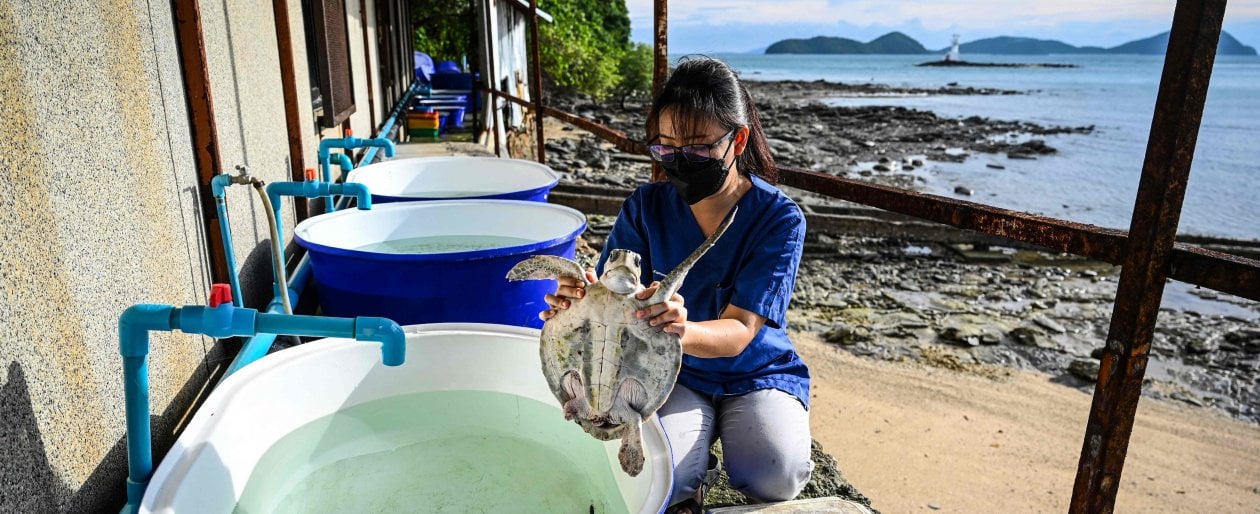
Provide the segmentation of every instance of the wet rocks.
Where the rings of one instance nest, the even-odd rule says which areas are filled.
[[[962,186],[956,186],[953,191],[957,194],[969,196],[973,195],[974,191],[972,189]]]
[[[1031,320],[1039,326],[1053,333],[1060,334],[1066,333],[1068,331],[1064,327],[1057,322],[1045,316],[1036,316]]]
[[[1092,359],[1074,359],[1068,367],[1068,372],[1080,379],[1093,383],[1097,381],[1100,369],[1100,365],[1099,361]]]

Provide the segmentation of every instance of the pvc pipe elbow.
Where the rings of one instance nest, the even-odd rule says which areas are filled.
[[[170,305],[138,304],[126,309],[119,319],[119,330],[120,352],[123,357],[145,357],[149,352],[149,343],[148,332],[154,330],[170,331],[175,327],[179,310]]]
[[[358,183],[345,183],[339,185],[341,189],[341,195],[348,196],[354,195],[357,199],[357,206],[359,210],[370,210],[372,206],[371,194],[366,185]]]
[[[218,174],[213,177],[211,181],[212,196],[217,199],[221,199],[225,198],[225,191],[231,182],[231,176],[226,174]]]
[[[376,317],[357,317],[355,321],[355,339],[361,341],[376,341],[382,343],[382,363],[388,366],[400,366],[405,360],[406,336],[401,327],[392,320]]]
[[[350,171],[354,169],[354,165],[350,158],[346,154],[342,153],[338,153],[331,156],[337,160],[337,164],[341,167],[342,171]]]

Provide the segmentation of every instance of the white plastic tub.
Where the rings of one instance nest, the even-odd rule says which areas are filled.
[[[349,174],[346,181],[364,184],[372,194],[373,202],[388,202],[464,198],[524,200],[546,202],[548,193],[558,182],[559,176],[554,170],[537,162],[490,157],[426,157],[394,160],[373,164],[356,169]]]
[[[381,366],[379,345],[343,339],[320,340],[269,355],[224,380],[210,396],[156,470],[140,508],[140,513],[265,512],[552,512],[573,510],[603,512],[661,512],[672,488],[669,448],[655,416],[643,425],[646,465],[638,478],[625,475],[618,462],[619,441],[599,442],[564,418],[540,371],[537,330],[492,325],[438,324],[407,327],[407,362],[398,368]],[[435,408],[404,408],[418,398]],[[530,450],[523,453],[510,450],[519,446]]]

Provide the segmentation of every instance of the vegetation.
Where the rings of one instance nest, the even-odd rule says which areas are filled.
[[[603,99],[614,93],[624,101],[629,96],[644,94],[650,90],[652,54],[649,46],[630,43],[630,25],[626,4],[622,1],[594,0],[540,0],[540,7],[554,17],[554,23],[540,25],[541,59],[544,71],[554,86],[588,94]]]
[[[541,65],[549,83],[557,88],[588,94],[600,99],[615,95],[624,102],[629,97],[646,94],[651,86],[652,51],[648,45],[630,43],[630,23],[625,1],[591,0],[539,0],[539,8],[553,16],[554,23],[541,23],[539,27]],[[482,25],[473,23],[475,16],[471,2],[467,0],[429,0],[413,3],[412,16],[416,26],[415,49],[433,57],[435,61],[452,60],[458,62],[466,55],[472,60],[475,54],[476,32]]]
[[[432,57],[436,63],[449,60],[459,63],[466,55],[471,59],[476,53],[476,32],[481,25],[473,25],[475,13],[469,0],[430,0],[411,3],[411,16],[415,26],[414,43],[416,51],[422,52]]]

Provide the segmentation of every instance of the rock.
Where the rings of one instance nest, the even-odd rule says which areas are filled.
[[[878,162],[881,164],[890,164],[894,161],[892,159],[886,156],[880,158]]]
[[[916,167],[920,167],[924,165],[924,161],[920,159],[915,159],[912,161],[912,165]]]
[[[870,507],[871,501],[845,479],[835,459],[824,451],[816,440],[811,441],[811,459],[814,464],[812,476],[796,499],[807,499],[827,497],[837,497],[864,505],[874,513],[879,514],[874,508]],[[725,469],[722,469],[714,486],[708,491],[703,502],[706,509],[750,504],[747,498],[729,485],[729,477]],[[719,442],[713,446],[713,453],[721,460],[723,451]]]
[[[1004,170],[1005,166],[999,164],[991,163],[985,164],[988,168],[1000,170]]]
[[[870,331],[865,327],[860,327],[854,328],[843,322],[835,322],[823,335],[824,339],[829,342],[845,345],[852,345],[864,341],[870,341]]]
[[[782,139],[772,138],[768,138],[767,142],[773,152],[783,154],[792,153],[797,150],[797,146],[794,144]]]
[[[608,153],[604,152],[599,152],[599,153],[590,157],[586,162],[587,165],[592,168],[602,170],[608,170],[611,166],[611,159]]]
[[[928,507],[933,510],[940,510],[940,505],[936,503],[928,503]]]
[[[890,172],[891,170],[889,167],[883,164],[877,164],[872,168],[876,171],[883,172]]]
[[[1026,160],[1036,160],[1036,157],[1030,154],[1019,152],[1015,152],[1013,153],[1008,153],[1007,156],[1009,159]]]
[[[1061,334],[1068,332],[1063,326],[1051,319],[1045,316],[1036,316],[1031,320],[1036,324],[1054,333]]]
[[[1075,359],[1068,367],[1068,372],[1077,377],[1090,382],[1096,382],[1098,378],[1100,366],[1100,362],[1093,359]]]
[[[1240,328],[1225,335],[1225,340],[1247,353],[1260,353],[1260,328]]]
[[[963,186],[956,186],[954,190],[955,194],[970,196],[974,194],[973,190]]]
[[[1011,339],[1019,344],[1046,349],[1056,348],[1053,343],[1042,330],[1033,325],[1023,325],[1012,330],[1007,334]]]
[[[1185,353],[1198,355],[1210,353],[1218,350],[1220,345],[1220,338],[1218,334],[1205,337],[1196,337],[1187,343],[1184,349]]]
[[[973,347],[982,344],[992,345],[1000,343],[1003,333],[994,327],[978,323],[980,319],[969,316],[961,316],[967,319],[952,318],[946,321],[946,326],[939,331],[938,335],[944,341],[961,346]]]

